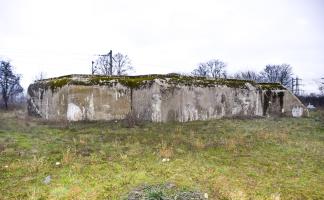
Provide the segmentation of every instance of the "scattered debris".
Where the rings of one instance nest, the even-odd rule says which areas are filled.
[[[51,176],[50,175],[46,177],[45,178],[43,182],[45,184],[49,184],[51,181]]]
[[[280,195],[281,197],[280,193],[276,193],[271,195],[271,199],[276,200],[280,200],[281,199]]]
[[[4,168],[8,168],[10,166],[6,165],[5,164]]]
[[[60,166],[62,164],[60,162],[56,162],[55,164],[56,166]]]
[[[174,199],[177,200],[206,200],[205,196],[202,193],[198,192],[194,192],[191,191],[187,192],[182,192],[176,195]]]
[[[169,162],[171,160],[168,158],[164,158],[163,157],[162,162]]]

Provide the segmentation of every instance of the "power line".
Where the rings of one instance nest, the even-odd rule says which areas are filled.
[[[293,93],[297,95],[299,95],[304,92],[304,91],[300,89],[302,79],[301,79],[297,77],[296,78],[292,78],[291,86],[292,90]]]

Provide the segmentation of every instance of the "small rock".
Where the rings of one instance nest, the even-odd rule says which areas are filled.
[[[49,184],[51,181],[51,176],[47,176],[47,178],[46,176],[43,182],[45,184]]]
[[[168,158],[164,158],[163,157],[162,162],[169,162],[171,160]]]
[[[31,152],[33,154],[37,154],[38,152],[38,150],[36,149],[32,149]]]
[[[177,186],[173,183],[169,183],[165,184],[165,187],[168,189],[172,189],[176,187]]]
[[[6,165],[5,164],[4,168],[8,168],[10,166]]]
[[[60,162],[56,162],[55,164],[56,166],[60,166],[62,164]]]
[[[276,193],[271,195],[272,198],[270,199],[276,200],[280,200],[281,198],[279,193]]]

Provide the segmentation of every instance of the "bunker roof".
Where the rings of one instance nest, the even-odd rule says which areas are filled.
[[[175,85],[195,86],[200,87],[214,87],[220,85],[224,85],[228,87],[237,88],[246,88],[248,83],[256,87],[259,87],[264,90],[286,90],[280,83],[257,83],[254,81],[249,80],[229,79],[215,79],[203,77],[187,76],[173,73],[171,74],[152,74],[148,75],[126,76],[116,76],[94,75],[74,74],[68,75],[52,78],[35,81],[34,86],[39,86],[52,89],[60,88],[66,85],[107,85],[111,86],[118,83],[131,88],[136,89],[152,84],[154,80],[158,79],[165,83]]]

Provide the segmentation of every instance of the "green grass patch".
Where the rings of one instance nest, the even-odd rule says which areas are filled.
[[[197,191],[202,194],[207,193],[210,199],[321,199],[324,195],[324,111],[312,112],[310,118],[275,118],[246,120],[234,119],[224,119],[208,121],[199,121],[184,123],[144,123],[133,128],[126,128],[123,122],[89,122],[67,123],[49,123],[34,119],[26,118],[13,112],[0,112],[0,199],[124,199],[133,191],[142,187],[144,196],[160,196],[173,197],[182,192],[189,195],[191,191]],[[162,187],[169,183],[174,184],[176,189],[170,190]],[[48,176],[52,177],[50,183],[45,184],[44,179]]]

